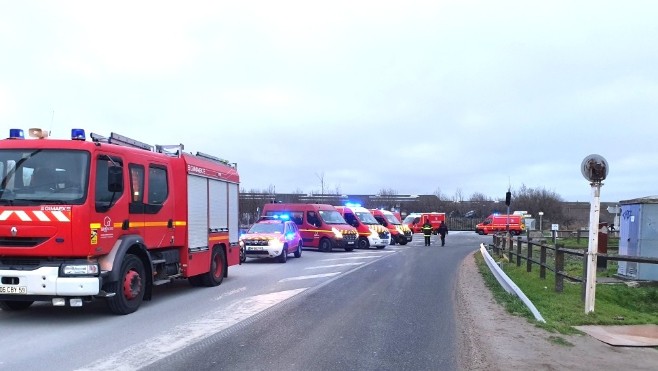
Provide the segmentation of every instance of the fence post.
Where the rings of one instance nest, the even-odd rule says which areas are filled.
[[[545,279],[546,275],[546,248],[542,243],[540,246],[541,250],[540,251],[540,279]]]
[[[516,256],[517,262],[517,267],[520,267],[521,263],[521,249],[522,251],[521,239],[519,238],[517,245],[517,252]],[[510,248],[511,250],[512,246],[510,243]]]
[[[556,243],[557,239],[557,232],[556,230],[552,230],[552,240],[554,244]]]
[[[581,235],[581,231],[579,228],[577,231],[577,244],[580,244]]]
[[[527,247],[527,272],[531,272],[532,270],[532,265],[533,247],[532,243],[528,242]],[[521,239],[519,236],[519,244],[521,243]]]
[[[564,278],[561,274],[564,269],[564,252],[561,251],[560,248],[556,246],[555,253],[555,292],[563,292],[563,286]]]

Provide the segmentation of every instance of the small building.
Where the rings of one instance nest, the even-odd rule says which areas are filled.
[[[619,255],[625,255],[643,257],[658,257],[658,196],[650,196],[629,200],[620,201],[621,213],[620,226]],[[617,275],[628,278],[640,280],[658,280],[658,265],[646,263],[626,262],[619,262]]]

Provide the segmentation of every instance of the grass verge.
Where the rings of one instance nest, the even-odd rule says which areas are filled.
[[[535,321],[531,313],[517,297],[504,291],[490,271],[483,258],[480,254],[476,252],[475,256],[477,264],[486,284],[491,290],[496,300],[512,314],[526,317],[532,322],[549,331],[565,334],[579,333],[571,326],[586,325],[619,325],[642,324],[658,324],[658,287],[629,287],[623,284],[607,285],[598,284],[596,288],[595,313],[585,314],[584,309],[584,302],[581,298],[581,285],[564,282],[564,292],[560,293],[554,291],[555,278],[549,271],[545,280],[540,279],[536,271],[527,274],[524,263],[520,268],[512,263],[504,263],[503,270],[534,304],[546,321],[545,324]]]

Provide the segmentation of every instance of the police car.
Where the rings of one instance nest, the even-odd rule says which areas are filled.
[[[248,258],[274,258],[279,262],[284,264],[287,260],[287,256],[292,253],[296,258],[300,258],[302,254],[302,239],[298,227],[294,222],[290,221],[288,215],[273,215],[275,216],[262,217],[257,223],[253,224],[245,234],[241,235],[239,241],[241,252],[241,260],[244,262]]]

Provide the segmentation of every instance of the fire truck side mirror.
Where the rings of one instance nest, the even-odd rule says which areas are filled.
[[[115,192],[119,193],[123,191],[123,171],[122,167],[118,166],[108,166],[108,192]]]

